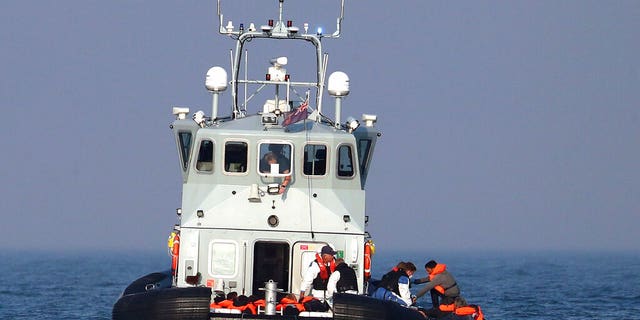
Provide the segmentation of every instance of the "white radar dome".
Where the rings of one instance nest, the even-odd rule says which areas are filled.
[[[345,96],[349,94],[349,78],[345,72],[337,71],[332,73],[329,77],[328,82],[328,91],[330,95],[335,96]]]
[[[216,66],[209,69],[206,75],[205,83],[205,87],[210,91],[218,92],[226,90],[228,81],[227,80],[227,72],[221,67]]]

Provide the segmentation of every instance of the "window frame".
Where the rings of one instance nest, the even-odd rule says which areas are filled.
[[[194,168],[197,173],[204,174],[212,174],[215,170],[215,151],[216,143],[214,139],[206,137],[207,138],[202,138],[198,140],[198,147],[195,151],[195,153],[193,159],[195,159],[194,164]],[[203,145],[201,144],[206,141],[207,141],[211,142],[212,146],[211,155],[211,169],[209,170],[202,170],[198,169],[198,167],[200,156],[200,151],[202,146]]]
[[[336,177],[339,179],[350,180],[355,178],[357,174],[357,170],[358,162],[355,158],[354,152],[355,148],[351,143],[341,143],[336,146],[336,166],[335,164],[336,172]],[[344,176],[340,175],[341,169],[340,171],[341,157],[340,149],[343,147],[348,147],[350,151],[351,159],[351,170],[352,174],[348,176]]]
[[[330,146],[323,142],[318,142],[310,141],[305,143],[302,149],[302,175],[309,178],[321,178],[326,177],[330,174],[331,162],[331,156]],[[305,162],[304,155],[306,151],[306,147],[310,145],[317,146],[324,146],[326,151],[325,160],[326,161],[325,166],[325,173],[322,175],[313,175],[315,174],[307,175],[304,170]],[[315,159],[315,154],[314,157]]]
[[[256,167],[255,171],[259,176],[268,177],[283,177],[292,176],[295,169],[295,151],[293,143],[289,141],[281,140],[259,140],[256,144]],[[268,172],[261,172],[260,164],[264,155],[261,154],[261,146],[264,144],[279,144],[288,145],[290,149],[290,154],[289,165],[290,163],[289,173],[280,173],[275,175]]]
[[[234,278],[238,275],[239,271],[239,265],[240,253],[239,249],[240,247],[238,242],[232,240],[224,239],[215,239],[210,242],[208,250],[209,257],[214,257],[213,251],[213,247],[217,244],[229,244],[235,246],[233,251],[234,255],[233,264],[233,274],[220,274],[214,273],[213,266],[213,258],[208,259],[208,266],[207,271],[212,277],[219,278],[227,279]]]
[[[222,167],[222,171],[224,175],[235,176],[245,176],[249,174],[251,166],[250,167],[251,161],[249,160],[251,157],[251,150],[249,141],[246,139],[231,138],[233,139],[224,139],[224,146],[222,150],[222,159],[221,163]],[[227,171],[225,167],[226,165],[227,145],[230,143],[242,143],[246,144],[246,165],[247,167],[245,171],[239,172]]]
[[[179,155],[181,162],[181,168],[183,172],[187,172],[191,158],[191,153],[193,148],[194,136],[193,132],[186,130],[179,130],[177,133],[178,147],[179,151]],[[188,144],[185,149],[183,138],[182,140],[183,135],[187,135],[189,139]]]

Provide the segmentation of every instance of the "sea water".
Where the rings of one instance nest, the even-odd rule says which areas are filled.
[[[430,258],[446,264],[449,271],[455,276],[464,296],[469,303],[481,305],[487,319],[564,319],[640,319],[640,254],[630,253],[521,252],[517,253],[446,253],[442,254],[377,252],[373,258],[373,276],[379,278],[399,261],[412,261],[418,268],[416,277],[425,277],[424,264]],[[0,272],[3,280],[0,286],[0,319],[111,319],[112,307],[124,288],[132,281],[145,274],[169,269],[170,258],[163,252],[116,253],[111,252],[78,253],[26,252],[0,252]],[[430,299],[428,293],[417,302],[428,308]],[[413,286],[412,291],[417,292],[422,285]]]

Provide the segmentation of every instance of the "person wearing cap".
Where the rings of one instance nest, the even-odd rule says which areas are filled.
[[[301,302],[306,293],[311,289],[311,294],[312,296],[321,300],[325,300],[328,281],[330,276],[335,270],[334,256],[336,253],[330,245],[324,245],[319,253],[316,253],[315,260],[311,262],[303,277],[300,287],[300,294],[299,299]]]

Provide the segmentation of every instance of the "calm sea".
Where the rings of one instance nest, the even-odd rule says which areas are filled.
[[[481,304],[487,319],[640,319],[640,254],[610,253],[478,253],[469,254],[455,253],[440,254],[435,257],[428,257],[419,253],[401,254],[387,254],[378,252],[374,257],[373,273],[376,278],[401,260],[414,262],[418,267],[417,276],[424,276],[423,266],[426,259],[434,258],[446,264],[449,270],[456,278],[468,303]],[[92,253],[67,253],[1,252],[0,257],[0,272],[3,280],[0,289],[0,319],[111,319],[111,308],[121,292],[129,282],[148,273],[167,269],[171,261],[165,253],[116,254],[112,252]],[[426,306],[430,303],[425,295],[419,304]]]

